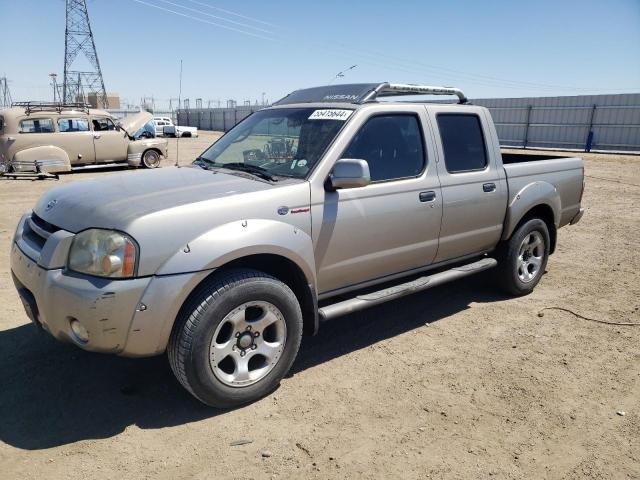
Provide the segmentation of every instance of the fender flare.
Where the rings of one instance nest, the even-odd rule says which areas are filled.
[[[33,165],[36,160],[41,164],[41,170],[45,172],[65,172],[71,170],[71,165],[69,157],[66,151],[59,147],[52,145],[43,145],[26,148],[15,153],[10,163],[16,171],[34,171]]]
[[[247,219],[218,226],[190,241],[165,262],[158,270],[156,275],[167,275],[216,269],[234,260],[252,255],[269,254],[284,257],[296,264],[304,274],[309,284],[315,287],[316,283],[315,261],[312,238],[297,226],[278,221],[261,219]],[[266,244],[265,239],[270,240]]]
[[[549,183],[544,181],[536,181],[527,185],[515,194],[510,204],[508,205],[502,237],[502,241],[510,238],[517,225],[530,210],[538,206],[543,205],[549,207],[553,213],[553,223],[557,229],[559,226],[561,207],[561,199],[556,187]]]

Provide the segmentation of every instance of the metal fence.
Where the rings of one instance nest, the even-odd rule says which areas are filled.
[[[472,103],[489,108],[495,122],[500,141],[503,146],[534,148],[567,149],[589,151],[621,151],[640,152],[640,94],[615,94],[608,95],[514,98],[482,99],[472,100]],[[189,109],[179,111],[177,115],[178,123],[206,130],[227,131],[251,113],[262,108],[261,106],[241,106],[234,108]]]
[[[132,115],[139,113],[141,109],[108,109],[107,111],[115,117],[119,119]],[[175,110],[154,110],[153,114],[154,116],[171,118],[174,122],[176,119],[176,114]]]
[[[627,151],[640,152],[640,94],[607,95],[489,99],[472,100],[474,104],[485,106],[490,109],[502,145],[528,148],[551,148],[574,149],[589,151]]]
[[[253,112],[265,108],[262,106],[255,105],[253,106],[239,106],[235,108],[216,108],[194,109],[185,109],[177,112],[177,120],[179,125],[192,126],[199,127],[197,129],[219,131],[227,131]]]

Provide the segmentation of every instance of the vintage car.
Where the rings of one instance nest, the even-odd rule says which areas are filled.
[[[107,111],[91,109],[81,104],[68,104],[33,102],[21,102],[8,109],[0,110],[0,170],[17,172],[38,171],[55,173],[103,165],[121,164],[154,168],[160,165],[162,157],[167,157],[167,140],[156,137],[151,113],[142,112],[126,117],[120,122]]]

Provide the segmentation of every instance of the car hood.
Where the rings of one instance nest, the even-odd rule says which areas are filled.
[[[137,131],[153,118],[153,116],[151,113],[144,111],[126,117],[121,120],[120,124],[125,131],[131,136],[134,136]]]
[[[200,168],[190,167],[174,167],[125,173],[84,181],[80,181],[54,188],[40,198],[34,209],[35,213],[49,223],[65,230],[76,233],[87,228],[102,228],[128,231],[128,227],[139,218],[166,210],[215,199],[275,188],[277,186],[236,175],[207,171]]]

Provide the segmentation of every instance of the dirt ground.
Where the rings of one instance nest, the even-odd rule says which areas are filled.
[[[305,339],[292,373],[276,393],[249,406],[231,411],[219,411],[203,406],[182,389],[172,375],[165,357],[135,360],[88,353],[55,341],[30,325],[11,282],[8,261],[11,237],[21,213],[31,207],[39,196],[54,185],[115,173],[111,171],[64,175],[59,182],[0,181],[0,478],[122,479],[127,478],[516,478],[521,479],[640,478],[640,327],[606,325],[587,321],[561,311],[547,310],[539,317],[540,308],[559,306],[598,320],[640,323],[640,156],[587,154],[586,214],[580,224],[560,230],[557,252],[550,259],[545,277],[532,295],[516,299],[503,296],[491,286],[491,272],[324,324],[318,337]],[[198,139],[181,139],[181,157],[185,164],[213,140],[214,134],[204,134]],[[171,140],[171,155],[176,155],[175,140]],[[251,443],[231,445],[241,439]]]

